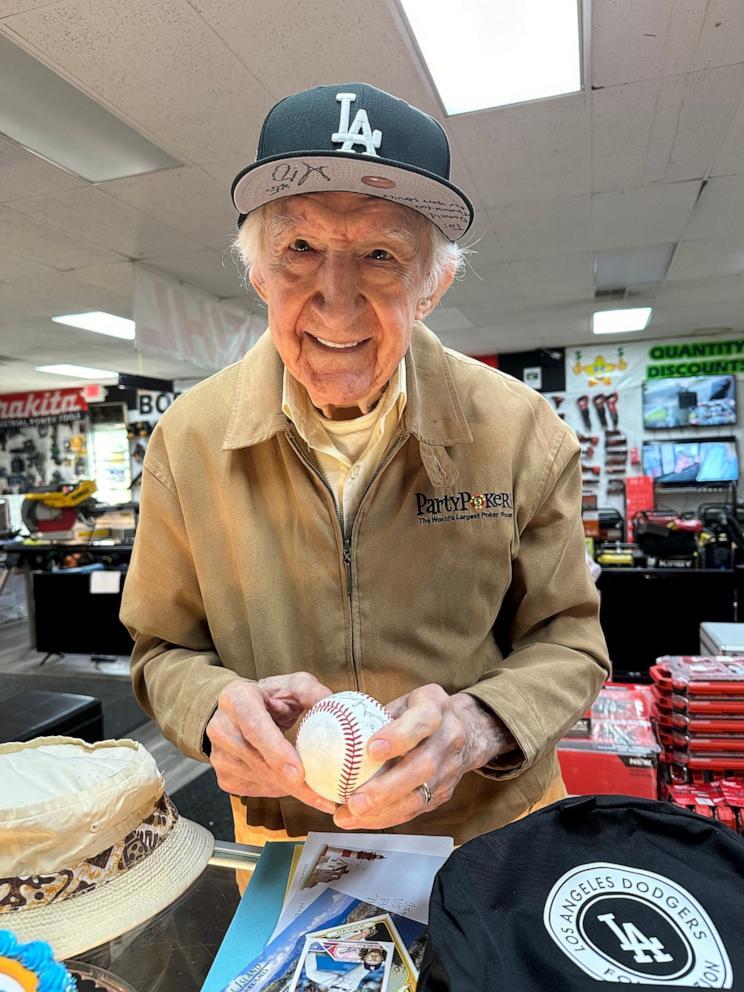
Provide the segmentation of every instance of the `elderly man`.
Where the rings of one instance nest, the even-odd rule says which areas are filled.
[[[565,795],[553,745],[594,698],[609,668],[597,616],[597,599],[585,561],[579,502],[581,479],[578,441],[541,396],[518,381],[444,347],[421,322],[436,306],[456,273],[460,254],[456,242],[472,221],[472,206],[449,180],[449,147],[441,126],[421,111],[364,83],[316,88],[285,99],[271,111],[263,126],[256,161],[236,177],[232,196],[241,216],[238,242],[253,288],[267,305],[269,330],[243,360],[188,391],[165,415],[149,442],[143,480],[140,523],[121,616],[135,638],[132,667],[136,695],[164,732],[188,755],[213,763],[221,787],[231,794],[238,840],[247,842],[335,827],[452,834],[459,843]],[[338,808],[309,789],[289,732],[302,712],[329,692],[362,689],[386,704],[395,719],[369,742],[370,752],[391,764]]]

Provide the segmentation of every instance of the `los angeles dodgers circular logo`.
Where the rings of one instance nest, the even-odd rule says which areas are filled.
[[[733,987],[732,967],[723,941],[703,906],[677,882],[649,871],[611,863],[591,863],[575,867],[561,877],[552,888],[545,905],[544,922],[549,934],[558,946],[576,965],[593,978],[607,982],[729,989]]]

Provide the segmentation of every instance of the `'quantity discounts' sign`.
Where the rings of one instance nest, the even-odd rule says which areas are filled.
[[[646,365],[646,379],[654,379],[670,377],[687,377],[705,375],[744,373],[744,338],[730,341],[717,341],[665,344],[658,344],[651,347],[648,353],[649,360],[655,364]]]

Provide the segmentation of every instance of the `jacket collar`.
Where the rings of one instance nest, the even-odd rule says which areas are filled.
[[[439,339],[422,324],[417,322],[414,326],[410,349],[406,356],[408,400],[404,414],[404,429],[420,441],[423,464],[433,485],[449,486],[456,480],[458,473],[445,448],[460,443],[472,443],[472,438],[447,361],[446,352]],[[258,444],[287,429],[289,422],[281,410],[283,365],[267,330],[240,362],[230,418],[223,444],[223,450],[234,450]]]

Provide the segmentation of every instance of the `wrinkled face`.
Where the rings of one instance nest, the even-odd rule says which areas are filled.
[[[334,192],[287,197],[276,202],[267,221],[264,243],[250,270],[251,283],[267,304],[272,339],[288,371],[305,387],[314,405],[330,416],[344,416],[343,409],[358,408],[363,412],[374,403],[409,347],[413,323],[427,313],[452,279],[448,273],[441,290],[424,301],[422,289],[428,263],[426,221],[412,210],[379,198],[350,193]]]

